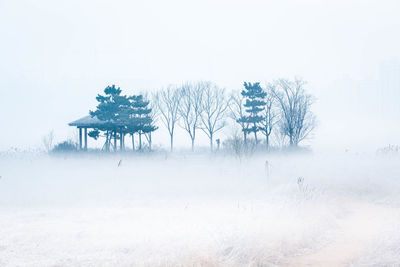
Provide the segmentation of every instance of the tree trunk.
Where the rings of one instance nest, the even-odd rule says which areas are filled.
[[[192,138],[191,141],[191,149],[193,153],[194,151],[194,140],[196,139]]]
[[[123,137],[122,128],[120,131],[120,151],[124,150],[123,149]]]
[[[150,134],[149,139],[149,143],[150,151],[152,149],[152,145],[153,141],[151,138],[151,131]]]
[[[210,149],[212,153],[213,151],[213,136],[211,133],[209,138],[210,140]]]
[[[106,150],[108,153],[111,149],[111,144],[112,136],[112,132],[110,131],[108,131],[107,136],[108,134],[108,139],[106,149]]]
[[[266,132],[266,148],[268,152],[269,149],[269,136]]]
[[[114,134],[114,151],[117,151],[117,132],[115,129]]]
[[[139,148],[140,152],[142,149],[142,138],[141,137],[142,133],[140,131],[139,133]]]
[[[148,141],[149,145],[149,149],[151,152],[152,148],[152,136],[150,131],[149,134],[149,143]]]
[[[107,152],[108,150],[108,146],[109,134],[107,130],[106,133],[106,139],[103,149],[104,147]]]
[[[132,150],[135,151],[135,147],[134,138],[134,133],[131,134],[132,142]]]
[[[173,134],[170,134],[170,152],[173,152]]]
[[[254,130],[255,144],[257,145],[258,142],[257,137],[257,126],[258,125],[254,124]]]

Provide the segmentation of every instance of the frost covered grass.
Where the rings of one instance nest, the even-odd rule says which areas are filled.
[[[380,235],[376,237],[374,241],[370,243],[364,252],[362,256],[355,261],[352,265],[353,267],[372,266],[376,267],[383,266],[400,266],[400,224],[399,226],[400,218],[400,212],[397,212],[393,218],[389,219],[386,223],[386,227],[382,231]]]
[[[156,155],[145,157],[122,155],[107,156],[97,155],[80,155],[56,157],[23,155],[11,157],[2,155],[0,166],[0,266],[221,266],[289,266],[297,256],[312,253],[334,242],[342,221],[355,211],[349,208],[347,200],[390,206],[397,212],[398,196],[394,193],[400,189],[398,159],[348,155],[338,156],[315,155],[299,156],[261,156],[240,160],[229,157],[210,156]],[[400,241],[398,234],[385,238],[399,220],[398,214],[389,212],[387,223],[373,240],[380,240],[382,249],[388,247],[386,259],[374,258],[374,264],[400,262],[400,255],[390,252]],[[358,266],[372,261],[367,259],[374,247],[366,247],[364,252],[352,262]],[[265,166],[268,159],[268,174]]]

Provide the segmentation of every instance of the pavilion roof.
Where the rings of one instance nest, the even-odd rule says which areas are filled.
[[[102,121],[97,118],[96,116],[93,117],[89,115],[84,117],[83,117],[70,123],[69,122],[69,126],[86,127],[94,127],[105,124],[106,122],[107,121]]]

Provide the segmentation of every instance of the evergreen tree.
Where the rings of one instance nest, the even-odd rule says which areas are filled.
[[[121,94],[121,89],[113,85],[107,87],[104,91],[104,95],[99,95],[95,98],[99,103],[97,106],[95,111],[90,111],[90,115],[104,122],[98,125],[95,129],[89,132],[89,136],[95,139],[99,137],[101,132],[104,132],[104,136],[106,136],[106,140],[105,144],[106,150],[109,150],[112,138],[114,138],[114,150],[116,150],[117,139],[120,139],[120,144],[122,150],[124,146],[124,136],[131,133],[133,149],[134,151],[134,136],[137,132],[139,135],[139,149],[142,149],[142,144],[141,140],[142,134],[150,134],[157,129],[150,114],[152,110],[149,105],[150,103],[141,95],[126,96]]]
[[[258,82],[254,83],[250,83],[244,82],[245,89],[241,92],[242,96],[246,98],[246,102],[244,104],[245,110],[248,115],[241,118],[237,121],[240,122],[247,123],[250,127],[242,129],[248,133],[254,132],[254,134],[256,145],[258,141],[257,138],[257,133],[260,129],[260,124],[263,120],[263,118],[260,114],[264,109],[266,104],[264,100],[266,96],[266,94],[263,90]]]
[[[114,85],[104,88],[104,95],[99,95],[95,98],[99,103],[97,106],[95,111],[91,111],[89,112],[92,117],[96,117],[100,120],[105,122],[89,133],[89,136],[95,139],[99,137],[101,130],[106,137],[105,147],[107,151],[110,149],[111,140],[114,136],[114,150],[116,150],[116,143],[117,137],[123,133],[125,127],[125,123],[129,115],[128,110],[129,112],[130,103],[128,97],[124,95],[121,95],[122,90]]]
[[[127,128],[127,132],[131,134],[132,138],[132,144],[134,150],[134,134],[138,132],[139,138],[139,150],[143,149],[142,148],[142,134],[150,133],[156,130],[158,128],[153,125],[153,121],[150,115],[152,110],[149,106],[150,102],[144,99],[143,95],[135,95],[129,97],[130,105],[130,114],[126,124]]]

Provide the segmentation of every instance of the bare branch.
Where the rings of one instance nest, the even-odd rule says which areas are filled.
[[[203,83],[203,93],[202,112],[200,117],[202,123],[200,128],[209,138],[210,142],[210,146],[211,152],[213,149],[213,138],[216,132],[220,130],[226,126],[225,115],[229,105],[229,101],[226,97],[225,93],[225,89],[222,89],[210,82],[205,82],[207,83]]]
[[[161,90],[154,95],[154,101],[157,108],[157,112],[159,112],[159,116],[162,122],[167,129],[169,133],[170,137],[170,147],[171,153],[173,150],[173,142],[175,127],[176,123],[178,122],[180,117],[178,112],[181,96],[178,89],[173,86],[168,86],[165,90]]]
[[[201,82],[191,83],[187,82],[183,84],[179,90],[180,100],[178,110],[179,114],[182,119],[180,126],[187,132],[191,140],[192,146],[192,151],[194,151],[194,143],[196,135],[196,130],[200,128],[201,116],[203,105],[202,106],[203,96],[203,90],[207,83],[205,82]]]
[[[316,126],[316,121],[315,117],[311,111],[310,108],[314,101],[312,96],[306,93],[304,87],[305,81],[298,79],[291,81],[285,79],[281,79],[274,82],[273,86],[270,86],[271,92],[275,97],[280,107],[282,119],[279,124],[281,133],[289,138],[289,144],[292,146],[298,146],[298,143],[309,137]]]

